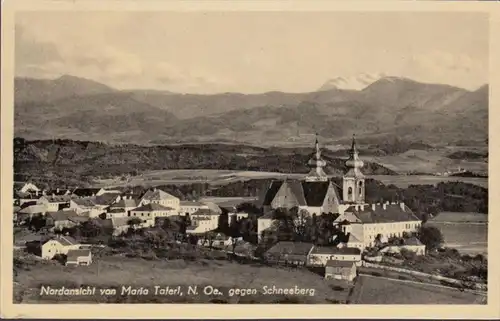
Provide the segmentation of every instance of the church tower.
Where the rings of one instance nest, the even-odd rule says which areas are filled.
[[[365,178],[364,174],[360,170],[364,165],[363,161],[359,159],[358,152],[356,144],[355,136],[353,135],[351,151],[350,149],[349,154],[349,158],[346,163],[348,170],[343,177],[343,199],[344,203],[355,203],[359,204],[365,202]]]
[[[322,159],[317,135],[316,133],[315,148],[315,152],[312,157],[308,162],[308,166],[311,167],[311,170],[307,176],[306,175],[305,181],[309,182],[322,181],[328,181],[328,177],[323,169],[326,165],[326,161]]]

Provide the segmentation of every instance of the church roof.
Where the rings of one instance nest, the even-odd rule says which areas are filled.
[[[300,206],[311,206],[318,207],[323,205],[329,187],[332,183],[329,181],[310,181],[287,180],[281,181],[273,181],[268,189],[264,198],[263,206],[269,206],[272,202],[283,185],[286,184],[285,187],[288,187],[288,190],[297,201]],[[337,194],[336,185],[333,185],[335,193]]]

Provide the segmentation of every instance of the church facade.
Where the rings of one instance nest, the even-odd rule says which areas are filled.
[[[322,158],[318,140],[316,138],[315,151],[308,163],[311,170],[303,180],[293,180],[289,179],[273,181],[266,192],[262,204],[265,213],[279,208],[286,209],[290,209],[297,206],[299,210],[304,210],[311,215],[315,214],[320,215],[323,213],[337,213],[341,202],[336,185],[330,181],[323,168],[326,166],[326,161]]]

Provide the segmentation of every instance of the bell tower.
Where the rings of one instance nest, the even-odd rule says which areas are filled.
[[[321,151],[319,147],[318,136],[316,133],[315,148],[315,152],[312,157],[308,162],[308,166],[312,168],[309,173],[304,180],[311,182],[312,181],[328,181],[328,177],[323,169],[326,165],[326,161],[321,157]]]
[[[353,135],[352,144],[351,148],[349,152],[349,157],[345,164],[346,164],[348,170],[343,177],[343,199],[344,203],[355,203],[359,204],[365,202],[365,177],[361,170],[364,164],[362,160],[359,157],[357,148],[356,144],[355,135]]]

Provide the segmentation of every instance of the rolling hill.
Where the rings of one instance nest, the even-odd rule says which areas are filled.
[[[312,134],[317,131],[327,142],[334,143],[345,142],[354,132],[362,139],[370,140],[377,144],[395,137],[430,144],[453,144],[460,141],[470,141],[483,144],[488,137],[488,87],[484,86],[474,92],[446,85],[420,83],[409,79],[396,77],[382,77],[361,90],[347,90],[335,88],[307,93],[270,92],[261,94],[226,93],[210,95],[184,94],[150,90],[119,91],[93,81],[70,76],[64,76],[55,80],[15,79],[15,130],[16,136],[32,139],[62,138],[123,143],[149,144],[154,143],[164,144],[180,142],[234,142],[258,145],[270,145],[310,143]]]

